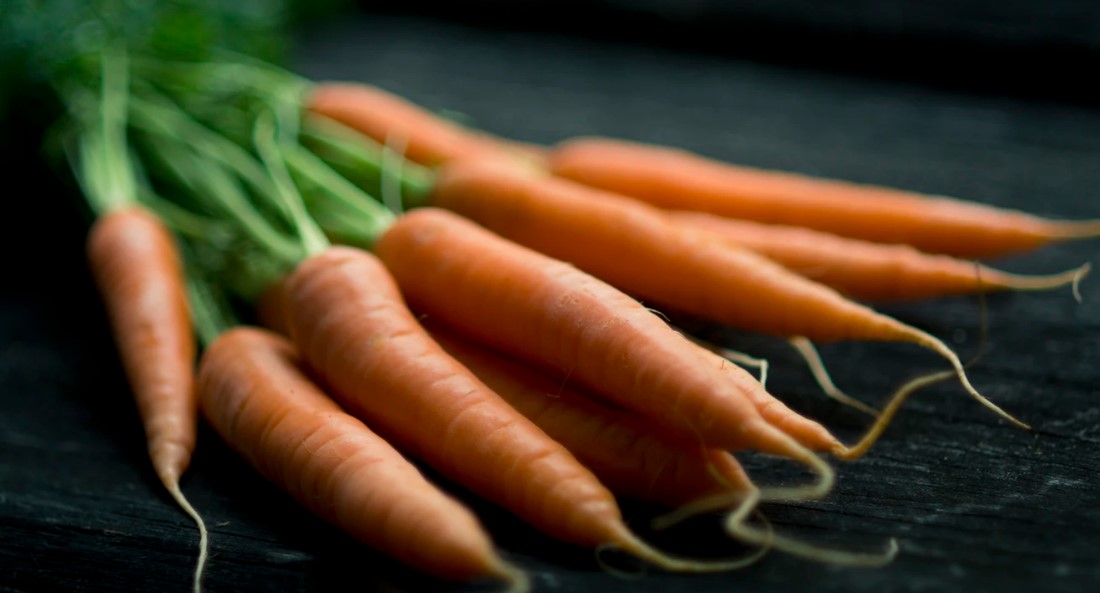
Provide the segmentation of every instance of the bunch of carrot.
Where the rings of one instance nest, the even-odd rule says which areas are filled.
[[[98,219],[89,237],[89,255],[146,428],[152,461],[166,487],[190,510],[178,486],[195,444],[196,410],[249,463],[318,516],[411,566],[448,579],[498,578],[525,590],[525,575],[498,553],[475,515],[415,469],[419,462],[555,538],[592,549],[611,546],[674,572],[730,570],[757,558],[700,562],[658,552],[628,529],[616,500],[619,495],[654,501],[685,513],[724,508],[728,533],[744,542],[837,563],[874,566],[890,560],[897,548],[873,555],[815,548],[749,522],[758,502],[821,498],[830,492],[835,472],[822,453],[853,460],[866,452],[910,392],[954,375],[980,402],[1020,425],[972,387],[956,354],[936,337],[875,311],[860,301],[987,290],[1048,288],[1078,281],[1088,267],[1049,278],[1019,278],[915,249],[982,256],[1100,232],[1097,223],[1050,223],[1019,214],[881,189],[743,170],[665,149],[600,140],[577,140],[547,149],[460,128],[387,93],[364,85],[312,84],[266,64],[243,60],[175,64],[105,50],[97,86],[70,90],[69,157]],[[861,339],[912,342],[943,355],[953,368],[902,385],[861,443],[846,447],[819,423],[794,413],[745,370],[681,334],[637,299],[743,329],[810,341]],[[731,453],[752,450],[788,458],[815,473],[811,484],[757,486]],[[882,206],[873,234],[861,234],[850,213]],[[949,225],[970,235],[964,244],[933,241]],[[774,227],[776,223],[817,226],[817,230]],[[898,239],[915,247],[871,243]],[[196,333],[204,348],[196,366]]]

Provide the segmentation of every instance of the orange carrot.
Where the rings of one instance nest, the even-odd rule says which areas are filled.
[[[378,240],[373,249],[394,276],[412,307],[476,340],[564,374],[619,405],[652,418],[691,441],[731,450],[753,449],[795,459],[829,476],[832,470],[821,466],[821,460],[763,420],[743,393],[699,354],[701,350],[632,298],[601,281],[565,263],[517,245],[450,213],[425,207],[408,213]],[[753,380],[750,388],[763,389]]]
[[[204,353],[198,374],[198,392],[205,417],[226,442],[250,464],[313,513],[361,541],[409,565],[440,578],[463,581],[487,577],[505,579],[525,590],[525,576],[498,556],[487,533],[470,510],[428,482],[414,466],[361,422],[346,413],[301,372],[297,355],[288,341],[260,329],[241,327],[222,333]]]
[[[180,490],[180,479],[190,463],[196,440],[197,403],[193,390],[193,370],[196,353],[195,339],[189,315],[182,263],[174,238],[155,216],[136,206],[112,210],[100,216],[89,232],[87,250],[90,268],[106,309],[118,351],[144,427],[149,455],[158,478],[177,503],[198,525],[200,532],[200,555],[196,569],[194,589],[198,591],[206,554],[207,531],[204,523]]]
[[[711,570],[725,567],[672,559],[650,548],[627,529],[613,495],[566,450],[507,404],[432,340],[406,307],[390,274],[374,256],[356,249],[335,246],[302,262],[285,281],[285,322],[304,359],[349,412],[365,420],[394,445],[484,498],[503,506],[551,537],[589,547],[613,545],[665,568],[675,570]],[[399,229],[418,230],[403,218],[384,235],[383,241]],[[458,254],[468,264],[481,259],[483,255],[468,251]]]
[[[132,208],[114,211],[99,218],[89,233],[87,248],[91,270],[107,310],[119,353],[145,428],[149,454],[161,482],[171,491],[178,490],[179,479],[189,464],[195,444],[197,407],[192,388],[196,345],[190,321],[180,257],[171,233],[152,215],[142,209]]]
[[[969,258],[1001,255],[1028,250],[1056,241],[1100,236],[1100,221],[1056,221],[981,204],[896,189],[745,167],[716,161],[678,149],[601,138],[578,138],[557,145],[547,159],[553,174],[591,186],[637,198],[663,208],[702,211],[729,217],[809,228],[876,242],[909,244],[921,250]]]
[[[635,414],[602,405],[594,400],[594,396],[572,389],[546,375],[441,328],[428,326],[431,335],[443,348],[516,409],[568,449],[612,491],[617,494],[677,507],[702,498],[733,493],[745,493],[754,487],[736,460],[727,452],[706,448],[665,433],[663,429]]]
[[[427,204],[454,211],[510,239],[555,258],[569,262],[634,296],[746,330],[825,341],[858,339],[915,343],[942,355],[953,365],[963,385],[976,400],[1015,424],[1027,427],[978,393],[969,382],[958,356],[942,341],[929,334],[848,299],[828,287],[804,278],[764,257],[712,236],[676,225],[659,209],[620,195],[488,161],[452,163],[441,171]]]
[[[852,298],[871,301],[915,299],[1000,290],[1043,290],[1077,283],[1088,271],[1088,263],[1076,270],[1045,276],[1028,276],[1012,274],[949,256],[927,254],[907,245],[878,243],[834,235],[801,227],[765,224],[694,211],[677,210],[667,212],[677,223],[708,232],[716,233],[734,243],[761,254],[804,276],[831,287]]]
[[[427,167],[454,160],[487,158],[520,161],[532,161],[545,151],[540,147],[509,141],[465,128],[443,119],[404,99],[376,87],[358,83],[327,83],[316,87],[308,100],[308,109],[357,129],[381,143],[398,142],[403,145],[405,157]]]

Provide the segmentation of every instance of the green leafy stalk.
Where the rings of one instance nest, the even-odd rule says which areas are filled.
[[[386,149],[374,140],[329,118],[312,114],[305,118],[302,130],[302,141],[335,170],[372,195],[382,195],[388,178],[398,180],[403,208],[410,209],[423,205],[428,200],[435,181],[435,175],[430,169],[408,161],[403,161],[399,175],[393,175],[392,165],[387,169]]]
[[[340,175],[315,154],[298,144],[283,145],[283,157],[307,199],[310,212],[326,231],[339,237],[342,241],[368,248],[391,226],[396,216],[359,187]]]
[[[283,209],[290,214],[294,226],[305,252],[310,255],[320,253],[330,245],[323,232],[309,216],[297,188],[294,183],[279,150],[278,131],[273,113],[269,111],[261,115],[256,122],[254,137],[256,148],[273,181],[275,191],[274,195],[283,205]]]

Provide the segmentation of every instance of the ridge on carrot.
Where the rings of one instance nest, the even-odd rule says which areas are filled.
[[[197,347],[190,317],[182,259],[175,239],[170,230],[138,201],[139,188],[126,137],[129,84],[127,55],[113,47],[101,55],[100,97],[91,97],[76,87],[63,90],[69,109],[79,128],[66,150],[76,178],[96,219],[89,231],[86,246],[89,267],[104,304],[121,361],[144,428],[150,461],[161,484],[200,531],[199,553],[193,576],[193,591],[199,593],[208,553],[208,532],[204,521],[182,492],[180,482],[191,461],[196,442],[198,409],[192,382]]]
[[[999,256],[1030,250],[1053,242],[1100,237],[1100,220],[1074,221],[1053,220],[982,204],[890,188],[745,167],[713,160],[683,150],[626,141],[592,137],[567,140],[551,149],[547,160],[551,173],[580,183],[640,199],[661,208],[700,211],[728,217],[816,229],[838,235],[884,243],[905,243],[924,251],[970,258]]]

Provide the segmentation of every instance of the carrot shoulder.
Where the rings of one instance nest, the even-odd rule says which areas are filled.
[[[204,353],[197,381],[202,410],[214,429],[250,464],[313,513],[365,543],[410,566],[444,579],[467,580],[489,577],[515,581],[523,577],[496,554],[491,540],[471,511],[424,479],[420,472],[387,443],[359,421],[346,413],[301,372],[297,355],[288,341],[260,329],[238,328],[223,333]]]
[[[844,237],[801,227],[767,224],[687,210],[675,210],[667,212],[678,224],[717,234],[730,241],[767,257],[802,275],[829,286],[852,298],[869,301],[907,300],[1002,290],[1043,290],[1074,284],[1089,270],[1088,265],[1062,273],[1039,276],[1011,274],[969,261],[948,256],[924,253],[908,245],[879,243]]]
[[[729,217],[817,229],[839,235],[878,242],[910,244],[923,251],[971,258],[1001,255],[1036,248],[1055,241],[1100,236],[1100,221],[1073,222],[1044,219],[1021,212],[951,198],[931,196],[909,191],[733,165],[672,148],[601,138],[579,138],[557,145],[547,158],[552,173],[584,184],[630,196],[667,209],[696,210]]]
[[[285,321],[305,360],[348,411],[366,421],[391,443],[482,497],[504,507],[551,537],[584,546],[616,545],[633,554],[674,570],[709,570],[715,567],[670,559],[651,549],[628,530],[612,494],[563,447],[523,417],[432,340],[406,307],[386,267],[368,252],[335,246],[302,262],[285,282]]]

